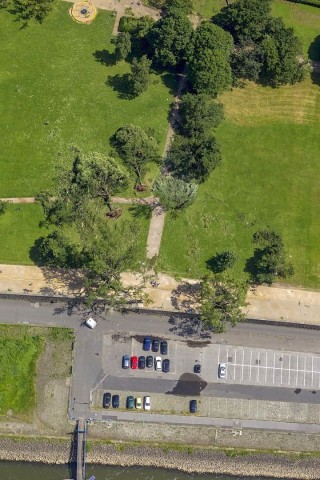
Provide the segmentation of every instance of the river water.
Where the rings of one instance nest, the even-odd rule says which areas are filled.
[[[249,480],[248,477],[235,477],[217,476],[210,474],[188,474],[170,470],[152,468],[136,467],[113,467],[97,465],[87,465],[87,479],[92,475],[96,476],[96,480],[215,480]],[[47,465],[31,463],[13,462],[0,462],[0,480],[63,480],[72,478],[67,466],[63,465]],[[263,480],[261,476],[254,479],[251,476],[250,480],[259,480]]]

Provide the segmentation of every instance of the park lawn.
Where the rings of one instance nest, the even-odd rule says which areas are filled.
[[[238,260],[234,268],[236,276],[247,279],[246,263],[253,253],[252,234],[260,228],[273,228],[283,236],[289,258],[295,266],[295,275],[286,281],[291,284],[312,288],[320,288],[320,252],[318,246],[320,235],[319,215],[320,211],[320,169],[319,158],[320,140],[318,132],[320,116],[319,76],[307,74],[306,79],[301,83],[276,89],[259,86],[248,82],[244,88],[235,88],[219,97],[225,108],[225,120],[216,133],[222,149],[223,161],[205,184],[200,186],[196,203],[173,219],[169,217],[166,222],[159,260],[159,268],[180,277],[187,276],[197,278],[209,272],[210,267],[207,263],[215,253],[230,249],[237,253]],[[302,40],[305,54],[309,51],[309,46],[317,36],[320,17],[320,9],[279,1],[273,3],[274,15],[284,17],[286,24],[293,27]]]
[[[37,239],[48,234],[48,230],[44,228],[39,228],[39,222],[44,219],[41,207],[36,204],[10,204],[4,215],[0,215],[0,236],[1,240],[0,257],[0,263],[31,265],[34,263],[30,256],[30,251]]]
[[[216,14],[221,10],[221,8],[226,6],[226,4],[225,0],[193,0],[193,11],[205,19],[209,19]]]
[[[123,76],[130,71],[130,65],[124,61],[114,64],[113,47],[110,42],[114,19],[111,12],[99,11],[97,18],[91,25],[79,25],[68,15],[69,3],[59,2],[42,24],[32,23],[24,30],[7,11],[2,11],[0,18],[1,41],[0,56],[1,69],[0,76],[0,128],[2,133],[0,139],[0,197],[31,196],[50,186],[57,158],[71,158],[66,153],[70,145],[76,145],[85,151],[108,152],[109,148],[109,137],[123,124],[132,123],[153,128],[159,143],[159,152],[162,152],[166,135],[168,111],[172,100],[172,76],[166,74],[159,76],[152,74],[149,90],[136,99],[126,99],[127,85]]]
[[[17,416],[24,419],[32,418],[32,411],[36,404],[35,391],[35,385],[37,365],[37,361],[47,342],[53,342],[56,349],[61,342],[69,342],[71,349],[71,343],[73,338],[73,334],[71,330],[64,328],[50,328],[7,325],[0,325],[0,360],[1,364],[0,379],[0,415],[5,415],[9,412],[10,418]],[[40,368],[46,368],[46,366],[39,365]],[[65,368],[63,374],[67,373]]]

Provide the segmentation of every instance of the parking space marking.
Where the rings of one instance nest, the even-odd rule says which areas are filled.
[[[242,349],[242,372],[241,379],[243,382],[244,374],[244,349]]]
[[[280,372],[280,382],[282,386],[283,376],[283,365],[284,357],[282,357]]]
[[[306,380],[305,376],[306,372],[306,358],[307,358],[305,355],[304,360],[304,385],[305,387]]]
[[[256,380],[257,382],[259,381],[260,365],[260,351],[258,352],[257,367],[257,376]]]
[[[275,354],[274,352],[274,356],[273,371],[273,383],[274,385],[275,375]]]
[[[290,366],[291,368],[291,354],[289,354],[289,370],[288,381],[288,385],[290,385],[291,370]]]
[[[237,350],[235,348],[235,352],[234,367],[234,380],[236,377],[236,364],[237,366],[236,359],[236,354]]]
[[[250,352],[250,369],[249,367],[250,373],[250,379],[251,381],[252,367],[252,349]]]
[[[265,374],[265,384],[267,381],[267,376],[268,368],[267,370],[268,360],[267,362],[268,357],[268,353],[266,351],[266,359]]]
[[[314,374],[314,358],[312,355],[312,362],[311,369],[312,367],[311,381],[311,385],[313,388]]]

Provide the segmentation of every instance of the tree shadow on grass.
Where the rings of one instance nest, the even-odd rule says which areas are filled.
[[[308,55],[311,61],[320,61],[320,35],[316,37],[310,45],[308,51]]]
[[[221,268],[221,254],[218,253],[207,260],[205,261],[207,269],[214,273],[220,273],[225,269]]]
[[[130,100],[135,98],[135,96],[132,92],[131,88],[130,75],[128,74],[121,75],[117,74],[114,76],[110,76],[107,78],[106,85],[110,86],[113,90],[117,92],[119,98],[124,99]]]
[[[150,220],[151,216],[151,209],[149,205],[133,204],[135,205],[131,205],[128,210],[134,218],[142,218],[148,220]]]
[[[108,50],[102,49],[104,50],[96,50],[93,54],[97,62],[101,63],[101,65],[107,66],[111,66],[116,64],[116,58],[114,53],[110,53]]]

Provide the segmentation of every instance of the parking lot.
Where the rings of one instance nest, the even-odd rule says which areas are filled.
[[[218,346],[218,363],[222,362],[226,364],[226,381],[229,383],[234,383],[250,385],[260,385],[277,386],[295,388],[320,389],[320,356],[316,355],[291,352],[286,352],[238,347],[226,346]]]

